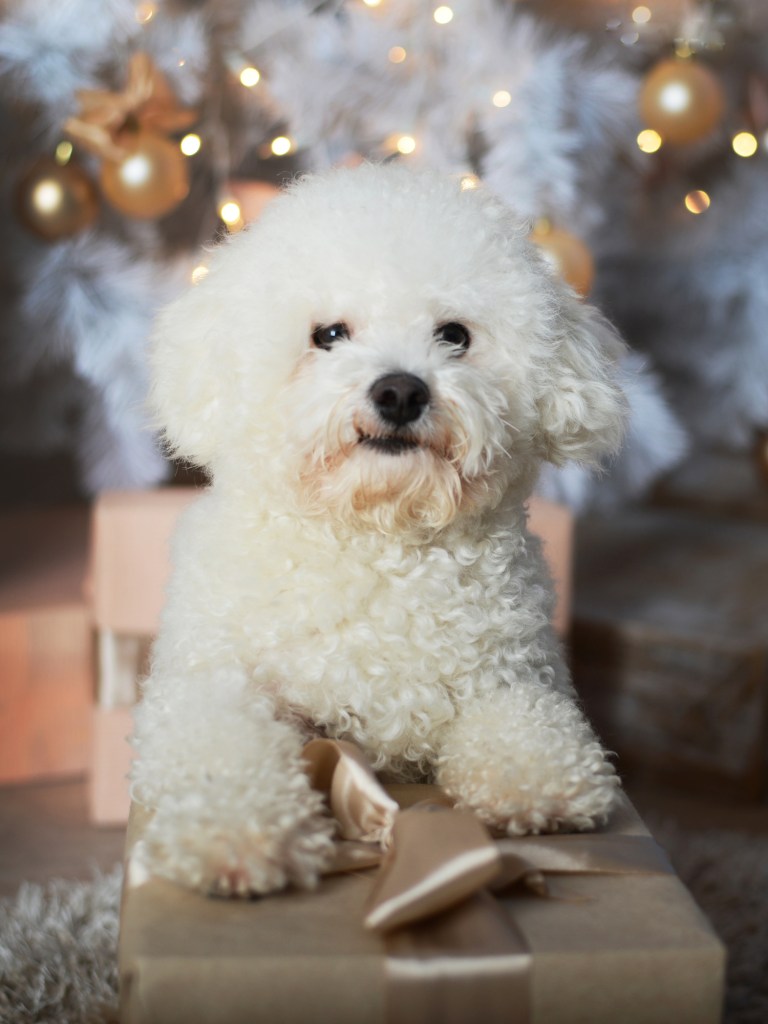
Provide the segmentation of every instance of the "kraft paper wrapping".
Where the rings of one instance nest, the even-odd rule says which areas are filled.
[[[555,876],[558,899],[543,899],[530,893],[474,896],[455,912],[381,937],[362,927],[377,870],[325,877],[315,892],[289,892],[247,902],[210,899],[147,875],[130,853],[147,818],[135,807],[129,824],[127,869],[122,911],[119,956],[122,1024],[406,1024],[414,1022],[530,1020],[536,1024],[715,1024],[720,1020],[725,959],[723,947],[679,880],[672,874],[584,875]],[[627,801],[602,834],[610,846],[616,837],[648,836],[647,830]],[[438,795],[432,786],[390,786],[390,791],[402,808]],[[487,954],[489,908],[495,916],[492,956],[473,954],[473,931],[481,917]],[[417,979],[409,986],[408,960],[426,954],[432,991]],[[526,1006],[504,1004],[510,992],[521,991],[511,974],[526,971]],[[516,935],[527,953],[513,952]]]

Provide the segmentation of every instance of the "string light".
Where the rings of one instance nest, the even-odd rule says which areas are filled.
[[[66,165],[69,161],[73,152],[73,146],[71,142],[67,140],[63,140],[56,145],[54,157],[57,163],[62,166]]]
[[[278,136],[271,141],[270,148],[272,153],[277,156],[283,156],[288,154],[292,150],[293,145],[290,139],[285,136]]]
[[[652,14],[651,10],[646,5],[640,5],[632,10],[632,19],[635,24],[646,24],[651,20]]]
[[[239,79],[242,85],[247,88],[252,88],[260,82],[261,74],[255,67],[247,66],[242,69],[239,75]]]
[[[444,25],[450,23],[454,16],[453,10],[448,6],[438,6],[433,13],[433,19],[437,24]]]
[[[689,212],[696,215],[703,213],[710,207],[711,200],[708,194],[702,190],[693,190],[686,195],[684,203]]]
[[[464,174],[460,180],[460,186],[463,191],[476,189],[479,187],[480,181],[477,175],[473,174]]]
[[[641,151],[648,153],[655,153],[660,149],[663,143],[662,137],[659,133],[652,129],[644,129],[637,136],[637,144]]]
[[[230,232],[234,233],[242,229],[245,223],[242,214],[241,208],[238,202],[230,197],[228,197],[220,202],[218,212],[221,219],[225,224]]]
[[[153,18],[156,13],[156,8],[154,4],[145,2],[138,5],[135,11],[135,19],[141,24],[146,24]]]
[[[745,158],[753,156],[756,152],[758,148],[758,143],[757,138],[750,132],[744,131],[736,134],[732,140],[732,147],[735,153],[740,156]]]
[[[373,8],[378,7],[382,0],[363,0],[366,6]]]
[[[397,64],[404,62],[407,56],[407,52],[402,46],[394,46],[389,50],[388,55],[390,62]]]
[[[202,142],[200,136],[194,133],[190,133],[183,137],[179,144],[181,152],[186,156],[192,156],[199,152]]]
[[[396,139],[396,147],[399,152],[404,155],[408,155],[413,153],[417,146],[416,141],[411,135],[402,135]]]
[[[197,284],[205,278],[209,272],[209,268],[202,264],[199,264],[192,269],[190,277],[193,284]]]
[[[506,90],[500,90],[493,94],[492,101],[493,105],[499,108],[504,108],[510,104],[512,98],[510,93]]]

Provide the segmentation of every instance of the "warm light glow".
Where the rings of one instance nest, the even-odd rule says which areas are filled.
[[[154,16],[156,12],[156,8],[154,4],[145,2],[146,3],[141,3],[136,7],[135,14],[136,19],[139,23],[144,24],[148,23]]]
[[[185,66],[186,64],[186,59],[184,58],[179,58],[177,62],[177,67],[181,68]]]
[[[436,23],[443,25],[450,23],[454,16],[453,10],[447,6],[438,6],[433,13],[433,17]]]
[[[373,8],[379,6],[382,0],[362,0],[366,5]]]
[[[401,46],[394,46],[389,50],[388,57],[391,62],[397,64],[404,62],[407,56],[407,51]]]
[[[480,180],[476,174],[464,174],[460,180],[460,186],[462,190],[472,190],[478,188],[480,184]]]
[[[227,199],[220,204],[219,209],[219,215],[224,222],[228,225],[236,224],[242,217],[240,206],[237,202],[231,199]]]
[[[73,152],[73,146],[71,142],[67,140],[59,142],[55,150],[55,159],[58,164],[62,166],[66,165],[69,161]]]
[[[640,132],[637,137],[637,145],[644,153],[652,153],[656,152],[661,148],[663,141],[662,136],[656,131],[652,129],[645,129]]]
[[[757,138],[750,132],[744,131],[736,134],[732,140],[732,147],[735,153],[742,157],[750,157],[754,155],[758,148],[758,143]]]
[[[182,138],[179,145],[182,153],[186,156],[192,156],[199,152],[202,144],[202,141],[199,135],[191,133]]]
[[[658,94],[658,104],[661,109],[670,114],[680,114],[688,109],[692,100],[692,92],[686,83],[678,81],[670,81],[663,85]]]
[[[201,264],[194,267],[191,273],[191,281],[193,284],[197,284],[205,278],[209,272],[209,268]]]
[[[687,194],[684,201],[686,208],[692,213],[697,215],[703,213],[709,208],[711,201],[709,196],[705,191],[699,190],[694,190]]]
[[[499,108],[504,108],[510,104],[512,98],[510,93],[506,90],[500,90],[493,94],[492,101],[493,105]]]
[[[47,214],[53,213],[58,210],[62,202],[64,193],[60,183],[54,179],[41,179],[34,187],[32,193],[32,204],[40,213]]]
[[[676,56],[682,59],[688,59],[693,55],[693,51],[687,41],[683,40],[676,43],[675,52]]]
[[[632,20],[637,24],[646,24],[651,20],[652,14],[651,10],[646,5],[640,5],[632,10]]]
[[[241,70],[239,77],[241,84],[247,88],[253,88],[260,80],[261,76],[259,71],[255,67],[249,66]]]
[[[398,138],[396,142],[396,147],[399,152],[404,155],[412,154],[416,148],[416,141],[412,136],[404,135]]]
[[[279,136],[272,140],[270,147],[273,154],[277,156],[283,156],[289,153],[292,148],[292,141],[287,137],[283,136]]]

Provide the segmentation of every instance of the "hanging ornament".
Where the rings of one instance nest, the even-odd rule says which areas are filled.
[[[106,198],[120,212],[132,217],[147,219],[163,216],[182,202],[189,192],[189,178],[186,160],[176,144],[161,136],[148,131],[124,132],[118,139],[122,155],[116,160],[104,159],[100,174],[100,184]]]
[[[705,138],[717,128],[724,114],[725,99],[719,80],[710,69],[700,62],[691,58],[685,59],[672,58],[663,60],[653,66],[646,76],[640,90],[639,102],[640,114],[645,126],[658,132],[665,142],[676,144],[692,143]]]
[[[16,192],[16,211],[20,220],[30,230],[47,241],[55,241],[72,236],[90,225],[97,218],[99,202],[95,186],[79,164],[70,162],[63,165],[53,158],[43,157],[35,162],[26,172],[19,182]]]
[[[190,188],[186,160],[176,144],[165,138],[167,134],[188,128],[197,118],[196,112],[180,106],[163,76],[146,53],[138,52],[131,57],[125,89],[121,92],[82,90],[77,93],[81,108],[79,114],[66,122],[65,129],[70,136],[103,159],[100,182],[107,199],[121,212],[133,217],[154,218],[168,213],[185,198]]]
[[[536,224],[530,236],[531,240],[540,248],[545,258],[551,265],[579,295],[586,296],[590,291],[594,277],[594,261],[590,251],[583,241],[561,228],[553,227],[547,219],[541,219]]]

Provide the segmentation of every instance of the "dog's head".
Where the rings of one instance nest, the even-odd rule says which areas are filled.
[[[256,226],[217,251],[207,277],[161,315],[153,347],[154,406],[176,452],[227,479],[254,480],[273,495],[281,490],[306,511],[392,532],[413,528],[441,528],[458,516],[495,505],[511,486],[526,496],[541,460],[594,462],[617,447],[622,433],[623,401],[613,373],[620,343],[607,323],[555,277],[526,237],[526,226],[484,190],[463,190],[455,179],[389,165],[344,170],[302,180],[273,203]]]

